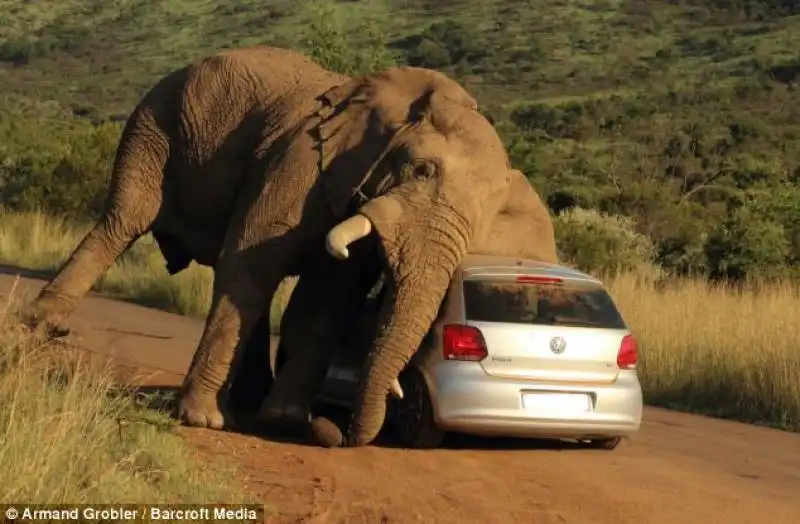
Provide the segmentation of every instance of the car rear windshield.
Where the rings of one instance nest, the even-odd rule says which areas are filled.
[[[463,284],[466,315],[469,320],[488,322],[500,322],[556,326],[597,327],[612,329],[625,329],[625,323],[608,293],[600,287],[575,284],[555,284],[521,283],[505,281],[489,281],[467,280]]]

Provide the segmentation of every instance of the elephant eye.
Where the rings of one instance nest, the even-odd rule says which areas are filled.
[[[411,166],[411,173],[414,178],[420,180],[427,180],[435,177],[438,172],[438,165],[434,162],[427,160],[421,160],[413,163]]]

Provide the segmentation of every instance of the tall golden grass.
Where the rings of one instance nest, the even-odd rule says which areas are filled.
[[[39,341],[12,319],[16,305],[13,295],[0,301],[0,472],[0,503],[36,503],[63,504],[112,502],[119,503],[228,503],[243,499],[243,491],[232,482],[233,475],[215,464],[207,465],[198,463],[182,439],[170,431],[173,424],[166,413],[152,410],[136,400],[132,391],[120,390],[113,385],[111,371],[103,361],[82,357],[81,353]]]
[[[701,279],[679,279],[663,284],[653,278],[627,274],[608,279],[609,288],[639,342],[642,361],[640,371],[648,403],[800,430],[800,330],[793,327],[800,315],[800,284],[791,282],[754,285],[738,289],[721,285],[713,285]],[[169,277],[150,237],[140,240],[98,284],[97,289],[126,299],[198,317],[207,311],[211,288],[211,271],[195,265],[175,277]],[[0,214],[0,262],[36,269],[57,268],[82,237],[84,230],[39,214]],[[273,328],[276,332],[279,318],[291,292],[293,281],[288,281],[273,302],[271,316]]]
[[[736,288],[725,285],[715,285],[700,279],[678,279],[663,285],[631,275],[622,275],[609,282],[610,291],[639,342],[641,361],[641,378],[647,403],[796,430],[800,430],[800,330],[796,327],[800,314],[800,282],[780,282]]]

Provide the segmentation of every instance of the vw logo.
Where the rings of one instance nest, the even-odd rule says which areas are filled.
[[[551,350],[554,354],[559,354],[563,353],[566,348],[566,341],[561,337],[555,337],[551,339],[549,346]]]

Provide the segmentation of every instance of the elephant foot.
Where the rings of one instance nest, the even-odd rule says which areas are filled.
[[[262,430],[271,433],[289,435],[306,435],[309,429],[310,415],[309,411],[303,408],[299,405],[277,406],[268,406],[264,405],[259,411],[256,418],[258,424]]]
[[[339,427],[330,420],[324,417],[317,417],[311,420],[310,427],[312,436],[317,443],[326,448],[339,447],[344,447],[346,443],[343,433]]]
[[[49,338],[59,338],[67,336],[70,332],[70,328],[67,321],[72,308],[65,300],[54,295],[39,297],[21,310],[18,315],[22,323],[31,329],[39,331],[43,333]]]
[[[308,424],[310,416],[309,411],[304,409],[300,405],[277,406],[272,406],[264,405],[259,411],[256,419],[260,422],[270,426],[291,426]]]
[[[188,426],[220,430],[224,429],[228,425],[230,418],[227,414],[227,408],[218,401],[216,395],[207,393],[197,393],[189,391],[181,397],[177,410],[177,418],[183,423]]]

